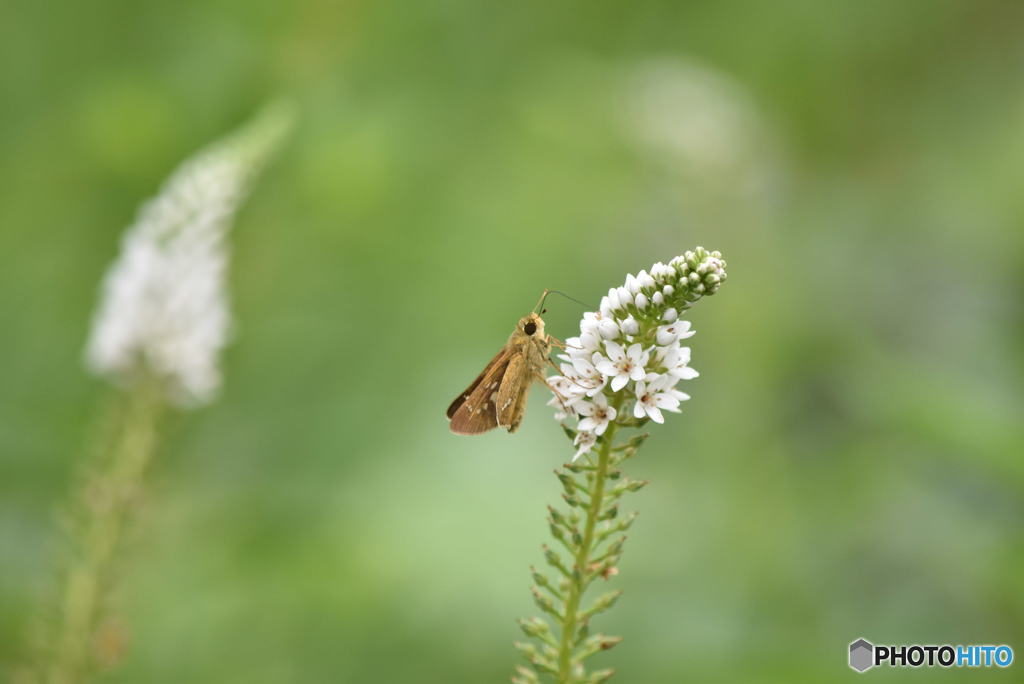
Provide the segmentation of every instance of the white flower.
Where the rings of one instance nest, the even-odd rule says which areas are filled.
[[[641,310],[646,309],[649,303],[647,296],[641,293],[636,295],[635,302],[635,306]]]
[[[637,275],[636,279],[642,289],[650,289],[655,287],[656,283],[653,277],[645,270],[641,270]]]
[[[601,348],[601,341],[599,335],[593,332],[584,332],[578,337],[568,338],[565,342],[567,353],[571,355],[583,355],[589,358],[593,353]]]
[[[136,221],[123,238],[119,257],[107,272],[102,285],[102,297],[94,316],[85,356],[88,365],[95,373],[121,380],[129,379],[140,363],[168,382],[172,401],[185,405],[205,403],[213,398],[220,385],[219,353],[229,339],[230,317],[225,279],[228,260],[226,233],[254,175],[288,127],[288,119],[279,108],[266,113],[249,126],[186,161],[167,181],[158,196],[143,206]]]
[[[602,303],[600,310],[602,314],[609,315],[613,312],[621,309],[622,305],[617,288],[610,288],[606,297],[602,298]]]
[[[619,300],[623,308],[629,305],[633,304],[633,296],[626,287],[618,287],[617,290]]]
[[[631,274],[627,274],[625,284],[626,288],[633,296],[640,292],[641,286],[637,277],[636,277]]]
[[[572,460],[574,462],[581,456],[589,451],[596,443],[597,437],[594,433],[582,430],[578,431],[574,440],[574,443],[578,448]]]
[[[577,337],[567,338],[565,342],[565,352],[558,355],[558,359],[574,364],[577,359],[581,359],[589,364],[593,353],[601,349],[601,341],[598,335],[591,333],[585,333]]]
[[[577,390],[588,396],[594,396],[603,390],[608,380],[602,372],[594,366],[590,359],[582,355],[571,358],[571,373],[566,373],[566,377],[575,382]],[[566,370],[563,363],[563,373]]]
[[[649,382],[638,382],[635,391],[637,400],[634,409],[634,416],[639,419],[648,416],[657,423],[664,423],[664,418],[661,411],[666,410],[679,413],[679,405],[681,401],[690,398],[686,394],[674,389],[676,378],[669,375],[662,375]]]
[[[674,278],[676,275],[675,270],[671,267],[661,262],[656,262],[652,267],[650,273],[652,277],[656,280],[662,281],[669,278]]]
[[[669,345],[679,340],[691,337],[696,332],[690,330],[690,323],[687,321],[677,321],[658,327],[656,334],[656,344],[663,346]]]
[[[564,376],[552,376],[551,380],[557,379],[559,382],[558,390],[563,398],[569,402],[573,402],[585,396],[588,385],[587,380],[579,375],[571,364],[567,363],[563,363],[560,367]]]
[[[602,394],[596,394],[591,402],[581,401],[576,407],[579,414],[586,417],[581,420],[578,427],[582,430],[591,431],[598,436],[604,433],[610,421],[615,419],[617,412],[615,408],[608,405],[606,397]]]
[[[593,356],[593,364],[597,369],[611,380],[611,389],[616,392],[620,390],[631,380],[642,380],[646,373],[644,367],[649,359],[649,352],[643,350],[639,343],[635,343],[625,350],[617,343],[610,341],[605,341],[607,357],[596,351]]]
[[[609,289],[608,295],[612,303],[612,308],[616,310],[622,309],[631,299],[626,292],[623,287],[614,287]]]
[[[583,386],[572,378],[561,376],[551,376],[546,379],[548,386],[553,391],[553,398],[546,403],[556,409],[555,420],[562,420],[568,417],[578,418],[576,403],[585,397]],[[563,371],[567,365],[563,364]]]
[[[662,320],[664,320],[669,323],[676,321],[678,317],[678,311],[674,308],[669,308],[665,310],[662,316]]]
[[[627,335],[637,335],[640,331],[640,327],[638,321],[630,314],[626,319],[620,322],[619,326],[622,332]]]
[[[656,360],[666,369],[666,373],[678,379],[687,380],[698,377],[699,373],[694,369],[688,366],[691,355],[691,351],[689,347],[681,347],[677,345],[660,348],[656,353]]]
[[[620,332],[618,326],[611,318],[604,318],[598,324],[598,331],[601,337],[606,340],[612,340],[618,337]]]
[[[563,406],[559,398],[555,394],[546,404],[548,406],[554,407],[556,410],[552,417],[557,421],[560,422],[569,417],[568,409]],[[577,417],[577,415],[573,412],[572,417]]]
[[[556,421],[562,421],[569,417],[578,418],[578,416],[572,406],[565,403],[557,394],[553,394],[552,398],[548,401],[546,405],[555,408],[555,412],[553,416]]]

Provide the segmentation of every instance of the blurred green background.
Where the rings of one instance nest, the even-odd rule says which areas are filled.
[[[538,388],[521,432],[462,439],[448,434],[442,411],[483,365],[546,286],[591,302],[630,273],[699,244],[724,252],[731,278],[720,294],[694,308],[692,402],[653,434],[631,474],[654,483],[627,503],[640,511],[617,582],[626,596],[597,626],[627,641],[593,663],[617,666],[619,682],[851,682],[846,645],[861,635],[877,643],[1006,643],[1024,649],[1024,4],[992,1],[513,3],[151,2],[41,3],[13,0],[0,7],[0,665],[17,665],[30,617],[49,594],[61,545],[55,521],[109,388],[83,371],[81,354],[99,281],[137,207],[183,158],[236,125],[272,96],[292,97],[301,115],[290,144],[262,178],[235,226],[230,280],[239,336],[224,358],[226,385],[217,404],[173,420],[152,472],[146,509],[127,552],[119,601],[130,629],[130,651],[109,682],[236,682],[473,683],[506,681],[515,661],[516,617],[536,613],[526,587],[546,534],[543,505],[559,496],[552,468],[571,453]],[[552,299],[548,329],[562,338],[573,334],[580,307]],[[1013,677],[1011,672],[943,671],[949,682]],[[919,680],[924,673],[882,671],[878,680]]]

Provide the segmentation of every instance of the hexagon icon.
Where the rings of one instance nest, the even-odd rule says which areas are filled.
[[[861,637],[849,645],[849,666],[856,671],[862,673],[873,667],[873,645]]]

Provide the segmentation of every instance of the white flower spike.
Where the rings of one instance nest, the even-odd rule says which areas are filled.
[[[185,406],[207,403],[220,387],[219,353],[230,337],[230,316],[225,278],[228,262],[227,231],[255,176],[290,126],[291,114],[279,105],[269,107],[248,125],[184,162],[165,184],[159,195],[143,206],[135,222],[123,237],[120,255],[107,272],[86,349],[86,363],[94,373],[128,383],[142,366],[165,381],[172,402]]]
[[[511,680],[517,684],[536,684],[542,672],[556,675],[558,681],[605,681],[611,670],[587,671],[583,661],[592,654],[612,648],[621,639],[601,634],[572,639],[592,615],[610,608],[620,592],[607,592],[581,612],[583,594],[596,578],[607,580],[617,574],[627,531],[636,514],[620,515],[620,498],[627,492],[637,492],[648,483],[625,476],[620,466],[634,456],[647,435],[639,434],[623,440],[619,432],[651,422],[664,423],[666,412],[675,413],[689,396],[676,388],[679,382],[697,377],[697,372],[689,367],[691,349],[680,344],[693,333],[688,322],[678,317],[696,301],[717,291],[727,276],[721,254],[698,248],[666,263],[655,263],[649,270],[626,276],[624,286],[609,289],[596,312],[587,312],[580,322],[580,335],[567,338],[559,356],[561,374],[548,378],[556,419],[572,421],[561,425],[575,447],[572,462],[555,471],[564,491],[563,498],[567,511],[548,505],[550,533],[570,555],[560,555],[562,550],[544,546],[545,560],[560,573],[553,578],[532,567],[534,600],[542,610],[558,619],[556,626],[539,617],[519,621],[526,636],[540,640],[541,648],[530,642],[516,644],[531,666],[520,666]],[[551,636],[560,633],[560,642]]]
[[[698,372],[689,366],[691,350],[680,342],[694,335],[689,322],[680,318],[680,314],[703,296],[714,294],[726,279],[725,263],[719,253],[697,248],[673,259],[667,264],[658,262],[647,271],[627,275],[624,286],[610,288],[598,311],[585,313],[580,323],[580,336],[567,339],[561,366],[562,375],[548,379],[565,399],[552,401],[558,419],[573,418],[578,420],[574,440],[578,458],[598,444],[612,422],[623,425],[650,420],[663,424],[665,412],[679,412],[681,403],[690,397],[675,387],[680,381],[698,378]]]

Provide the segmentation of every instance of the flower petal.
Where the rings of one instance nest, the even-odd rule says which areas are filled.
[[[609,358],[614,362],[617,363],[626,358],[626,354],[621,346],[615,342],[610,340],[605,340],[604,344]]]

